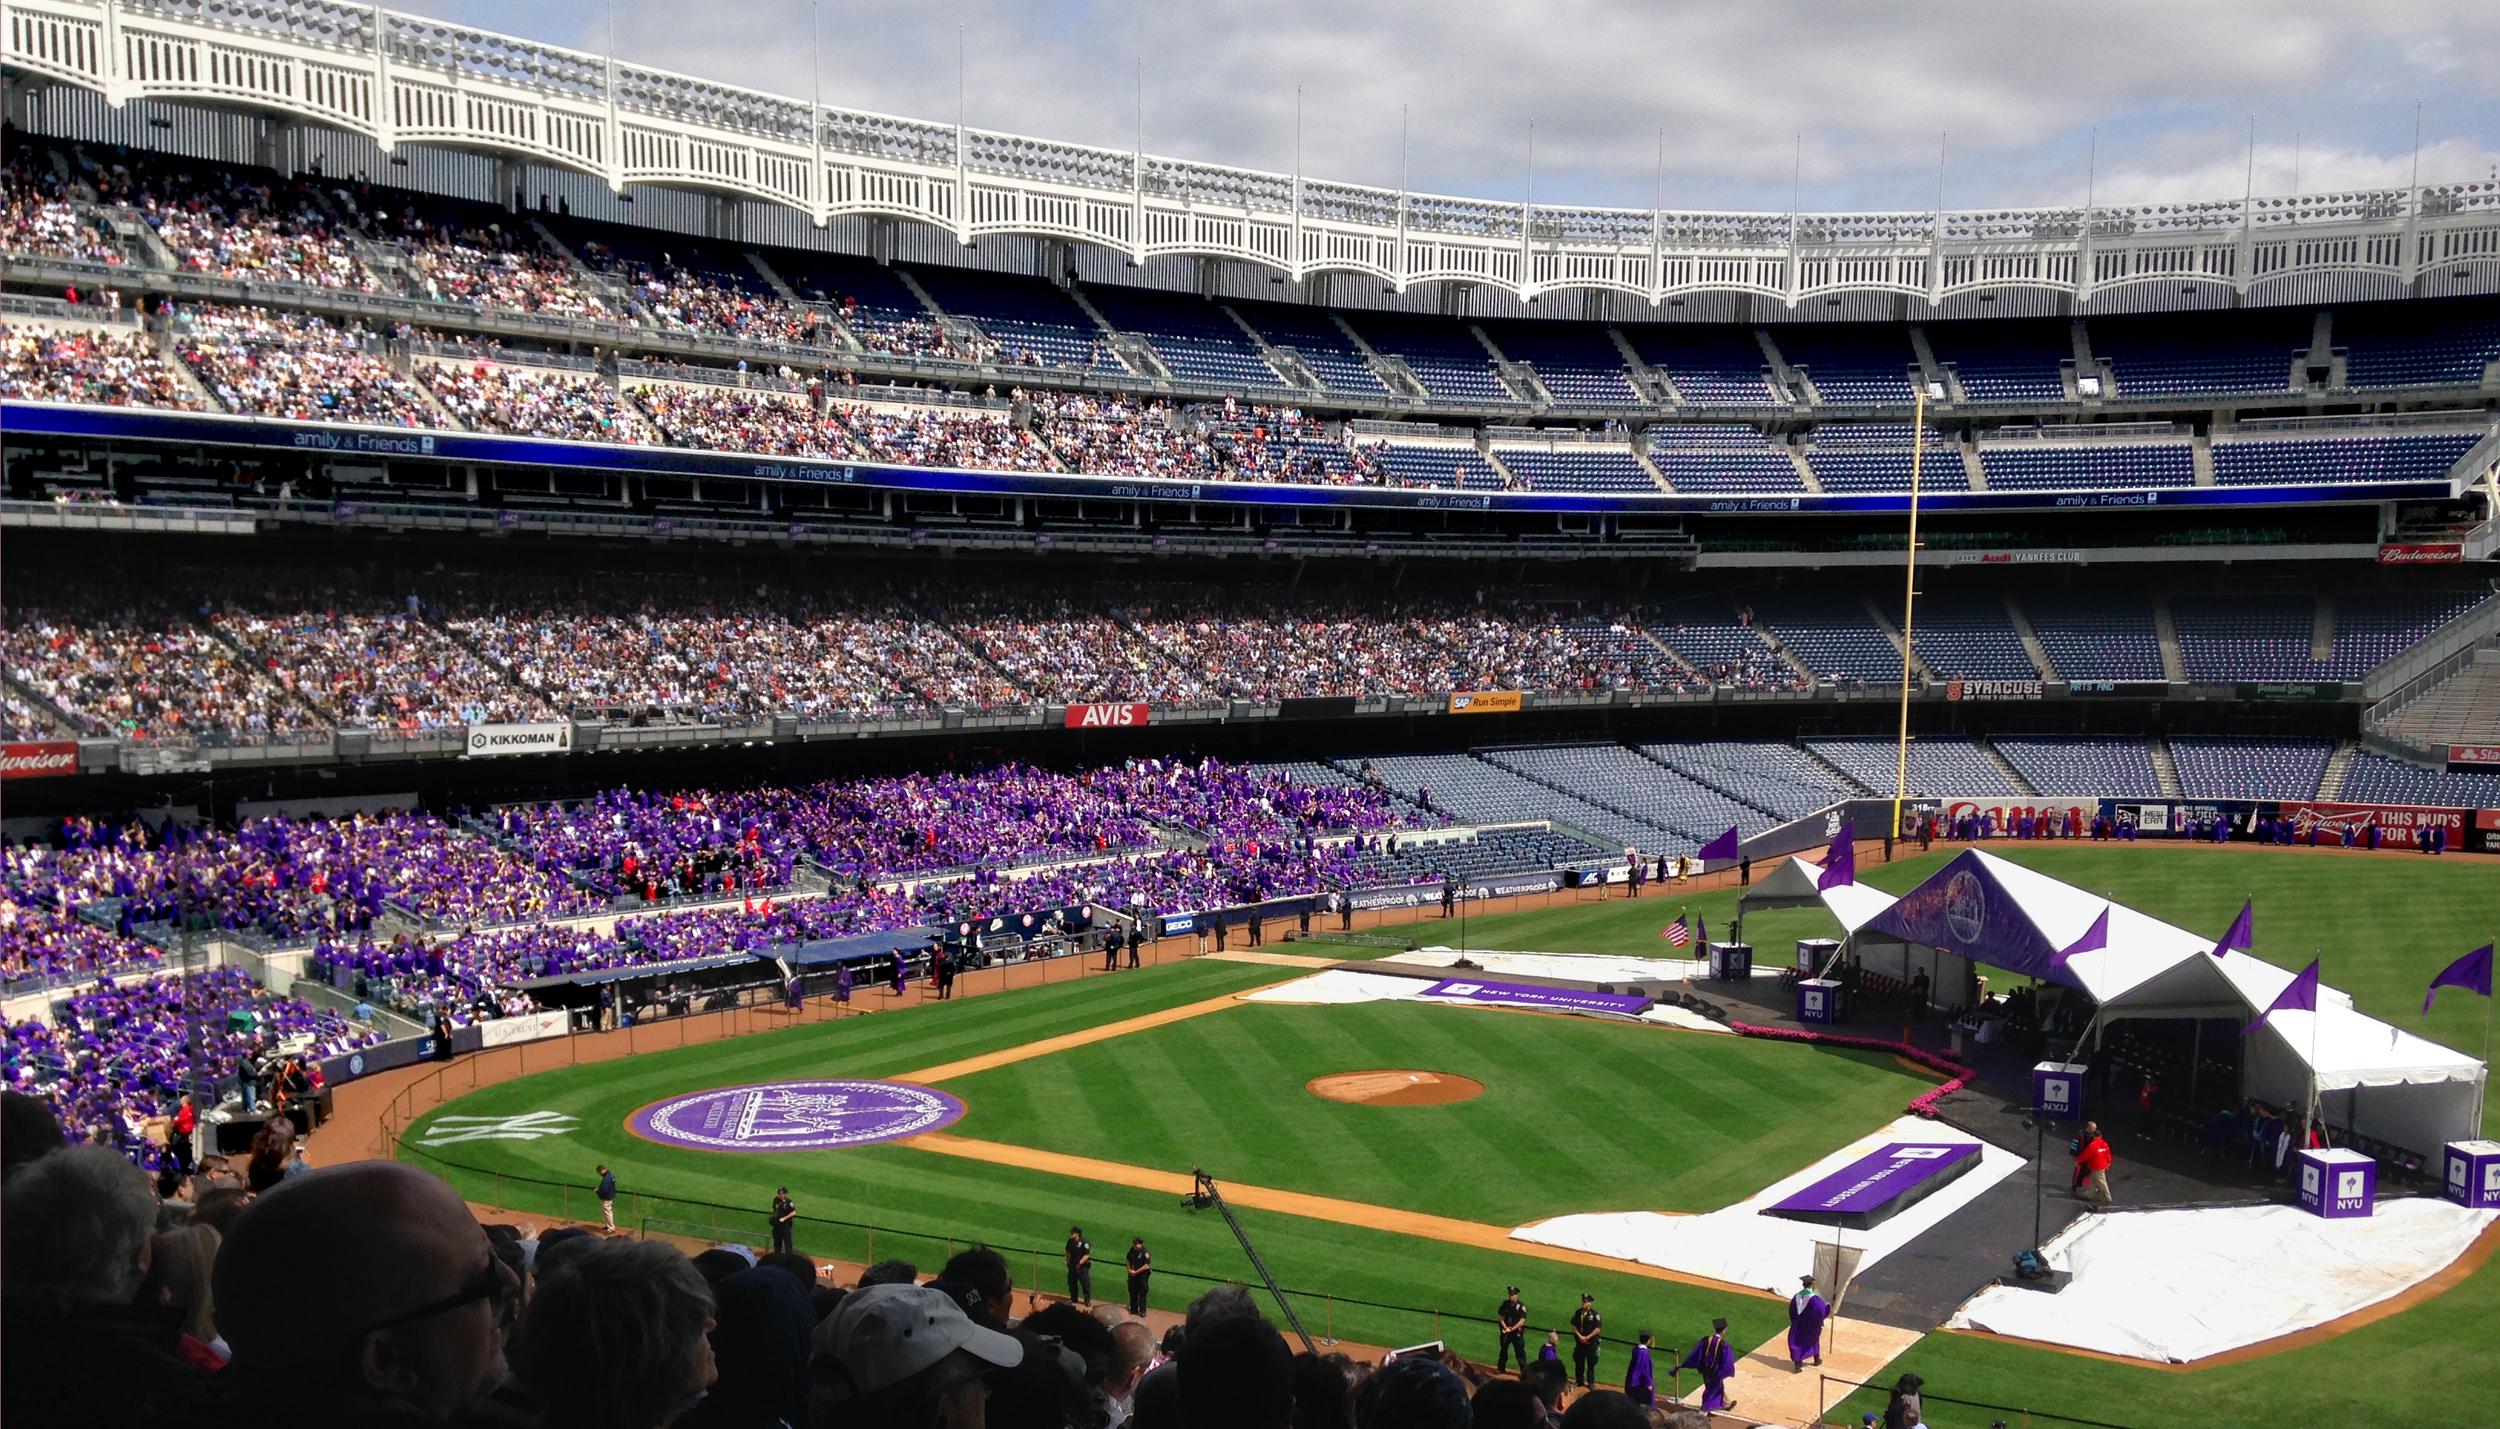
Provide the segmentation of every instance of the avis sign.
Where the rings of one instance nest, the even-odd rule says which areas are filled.
[[[1065,711],[1065,727],[1071,729],[1120,728],[1143,726],[1150,722],[1150,705],[1143,703],[1094,703],[1068,706]]]
[[[74,774],[78,769],[78,745],[74,740],[0,743],[0,779],[9,779]]]

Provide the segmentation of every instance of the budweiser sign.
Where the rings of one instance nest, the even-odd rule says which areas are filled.
[[[1140,727],[1149,723],[1150,705],[1143,703],[1095,703],[1067,706],[1065,713],[1065,727],[1071,729]]]
[[[2378,547],[2377,562],[2384,565],[2441,564],[2463,563],[2464,549],[2461,543],[2400,542],[2396,543],[2383,543]]]
[[[74,741],[46,741],[42,742],[14,742],[0,745],[0,779],[75,774],[78,769],[78,744]]]

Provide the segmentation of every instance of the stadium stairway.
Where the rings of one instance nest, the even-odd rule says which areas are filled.
[[[1873,791],[1845,771],[1804,744],[1800,741],[1797,746],[1806,760],[1826,773],[1837,783],[1860,797],[1873,797]]]
[[[2160,793],[2166,797],[2175,798],[2184,797],[2184,790],[2171,750],[2165,738],[2155,735],[2147,739]]]
[[[2169,601],[2166,595],[2156,594],[2153,599],[2154,625],[2159,646],[2165,679],[2173,683],[2184,683],[2187,679],[2185,663]]]
[[[2002,598],[2010,621],[2025,652],[2044,682],[2055,682],[2060,678],[2046,650],[2021,605],[2010,593]]]
[[[1999,752],[1985,736],[1973,736],[1973,743],[1980,755],[2006,779],[2011,786],[2023,795],[2036,797],[2039,792],[2017,768]]]
[[[2360,746],[2357,740],[2339,740],[2330,756],[2318,787],[2317,798],[2325,803],[2341,801],[2342,789],[2354,757]]]

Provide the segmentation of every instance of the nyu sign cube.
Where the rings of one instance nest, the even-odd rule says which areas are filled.
[[[2296,1154],[2299,1204],[2314,1214],[2328,1218],[2365,1218],[2371,1214],[2375,1195],[2376,1163],[2372,1158],[2347,1148],[2303,1149]]]
[[[2442,1194],[2453,1202],[2472,1209],[2500,1209],[2500,1141],[2479,1140],[2448,1143],[2442,1150]]]
[[[1830,1025],[1840,1020],[1840,984],[1833,980],[1809,978],[1799,981],[1796,988],[1796,1014],[1798,1022],[1811,1026]]]
[[[2084,1079],[2089,1067],[2083,1064],[2041,1062],[2033,1068],[2033,1106],[2036,1115],[2045,1120],[2061,1121],[2080,1118]]]

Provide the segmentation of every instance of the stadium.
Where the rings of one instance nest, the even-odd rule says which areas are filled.
[[[2424,181],[2392,188],[2260,189],[2205,200],[1873,213],[1609,207],[1456,197],[855,110],[425,17],[322,0],[8,0],[1,257],[0,1012],[7,1020],[7,1418],[27,1424],[190,1424],[296,1391],[303,1421],[982,1428],[931,1375],[975,1365],[1001,1428],[1534,1429],[2481,1422],[2499,1360],[2500,1124],[2486,1098],[2500,891],[2500,181]],[[950,1329],[949,1358],[900,1366],[861,1337],[902,1306]]]

